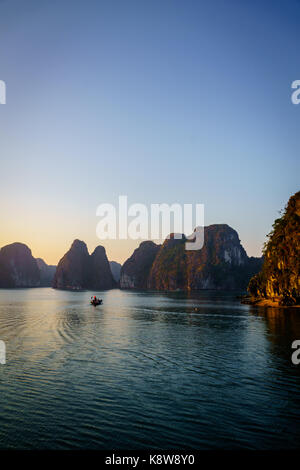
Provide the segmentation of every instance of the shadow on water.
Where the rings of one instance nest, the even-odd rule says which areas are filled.
[[[266,335],[274,355],[282,357],[290,366],[291,364],[291,357],[293,350],[291,346],[294,340],[299,339],[300,341],[300,309],[295,308],[259,307],[251,306],[249,307],[251,315],[252,315],[263,320],[266,326]],[[300,372],[300,368],[294,367],[294,370]]]

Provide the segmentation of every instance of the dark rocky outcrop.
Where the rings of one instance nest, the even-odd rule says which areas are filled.
[[[36,258],[36,260],[40,273],[40,286],[43,287],[51,287],[53,282],[54,277],[56,270],[56,266],[52,265],[47,265],[44,260],[40,258]]]
[[[146,283],[147,288],[157,290],[167,290],[186,289],[187,285],[186,255],[185,246],[186,238],[178,239],[174,238],[173,234],[171,234],[169,239],[166,239],[160,248],[149,271],[149,275]]]
[[[38,287],[40,284],[40,272],[37,263],[30,250],[25,244],[19,243],[14,243],[3,247],[0,251],[0,287],[4,288],[23,287]]]
[[[251,279],[248,287],[248,291],[254,303],[261,300],[287,306],[300,304],[300,190],[290,198],[282,216],[276,220],[273,225],[273,229],[268,236],[269,239],[264,248],[264,262],[261,271]]]
[[[202,249],[191,251],[185,250],[186,238],[176,239],[172,237],[164,242],[152,266],[147,285],[149,289],[168,290],[232,289],[245,289],[251,276],[259,270],[262,264],[262,258],[249,258],[240,242],[237,232],[226,224],[215,224],[204,228],[204,245]]]
[[[88,288],[97,290],[108,289],[115,287],[115,282],[111,270],[109,262],[107,258],[105,248],[102,246],[98,246],[94,251],[90,257],[90,268]]]
[[[120,284],[122,288],[133,288],[161,290],[189,290],[212,289],[246,289],[249,279],[261,269],[262,258],[249,258],[240,242],[237,232],[226,224],[206,226],[204,232],[204,247],[200,250],[189,251],[185,249],[186,238],[183,234],[181,239],[175,238],[172,234],[160,247],[152,242],[143,242],[140,246],[126,262],[122,268]]]
[[[59,262],[56,271],[53,282],[53,287],[61,289],[70,288],[79,288],[81,289],[86,287],[86,281],[89,275],[89,255],[86,244],[83,241],[75,240],[70,249]]]
[[[262,265],[262,258],[248,257],[246,252],[241,243],[237,232],[232,228],[226,224],[215,224],[204,228],[204,245],[201,250],[191,251],[187,252],[187,276],[188,282],[187,287],[189,290],[206,289],[218,289],[241,290],[246,289],[250,278],[259,271]]]
[[[120,288],[139,289],[146,289],[147,287],[148,276],[155,258],[159,250],[160,246],[151,241],[143,241],[140,245],[134,252],[130,258],[125,262],[121,269],[120,284]]]
[[[60,289],[108,289],[114,287],[115,285],[107,258],[105,250],[102,246],[98,246],[90,256],[87,247],[83,241],[75,240],[70,249],[59,262],[56,271],[53,282],[53,287]]]
[[[120,279],[122,265],[119,263],[114,261],[110,261],[110,266],[113,277],[116,282],[119,283]]]

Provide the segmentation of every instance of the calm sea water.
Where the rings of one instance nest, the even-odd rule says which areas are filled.
[[[7,364],[0,367],[0,448],[35,449],[123,449],[160,448],[231,449],[240,448],[263,449],[298,448],[300,433],[300,367],[291,363],[291,342],[300,338],[300,310],[259,309],[239,304],[234,294],[209,292],[194,295],[133,292],[115,290],[99,293],[105,304],[96,308],[89,305],[90,292],[74,293],[49,289],[21,289],[17,290],[0,290],[0,338],[7,343]]]

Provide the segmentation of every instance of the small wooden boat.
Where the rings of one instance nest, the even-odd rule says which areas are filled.
[[[91,305],[95,306],[103,304],[102,303],[102,299],[97,299],[99,298],[91,300]]]

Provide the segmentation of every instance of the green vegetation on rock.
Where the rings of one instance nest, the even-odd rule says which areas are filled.
[[[268,235],[268,241],[265,245],[264,250],[264,261],[262,269],[258,274],[251,278],[248,287],[248,291],[252,298],[259,299],[268,299],[276,302],[280,305],[291,305],[300,304],[300,200],[300,191],[291,197],[282,216],[274,221],[272,232]]]
[[[204,228],[204,247],[199,250],[185,250],[185,244],[186,238],[176,239],[172,235],[164,242],[154,260],[147,283],[148,289],[163,290],[186,290],[217,289],[242,290],[246,289],[250,278],[262,268],[262,258],[249,258],[240,241],[237,232],[226,224],[215,224]]]

